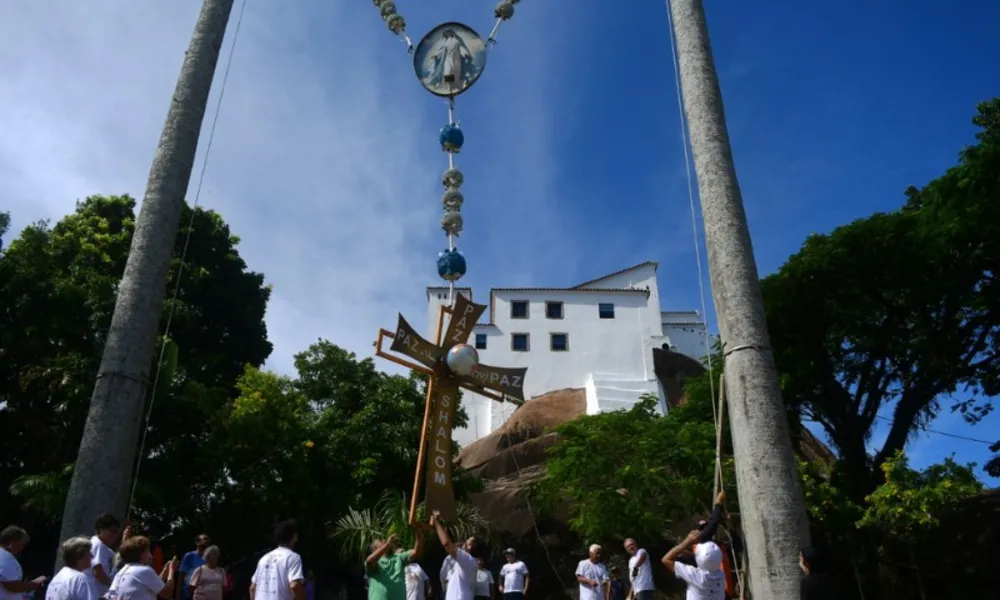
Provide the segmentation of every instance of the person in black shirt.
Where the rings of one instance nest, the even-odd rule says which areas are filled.
[[[826,554],[818,548],[805,548],[800,551],[799,564],[804,574],[800,586],[800,600],[836,600],[840,597],[836,592],[836,588],[834,580],[828,573],[827,569]]]

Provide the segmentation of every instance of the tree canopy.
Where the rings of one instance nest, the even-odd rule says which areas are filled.
[[[762,281],[768,323],[786,402],[803,417],[818,422],[830,437],[843,464],[846,481],[855,500],[865,497],[881,480],[881,465],[903,448],[914,432],[941,412],[942,403],[974,422],[989,412],[998,391],[1000,320],[995,272],[1000,254],[1000,210],[998,100],[979,106],[979,144],[963,152],[959,165],[923,188],[908,190],[908,203],[898,211],[865,217],[826,234],[812,236],[777,272]],[[888,435],[872,457],[866,447],[878,418],[890,422]]]
[[[178,539],[182,550],[196,530],[208,530],[224,547],[230,560],[266,547],[274,519],[294,516],[302,521],[307,551],[319,557],[333,556],[332,524],[353,506],[375,506],[385,489],[410,491],[424,407],[425,379],[420,375],[398,376],[379,372],[371,359],[362,359],[322,338],[295,357],[295,377],[260,370],[271,351],[263,318],[270,292],[262,274],[249,270],[238,253],[238,240],[217,213],[196,209],[183,215],[182,224],[193,223],[182,273],[180,259],[188,229],[179,232],[163,316],[173,309],[170,338],[163,340],[163,359],[140,463],[132,519],[157,535]],[[76,210],[52,226],[43,221],[25,228],[0,257],[0,470],[0,509],[9,521],[25,525],[39,543],[54,543],[72,468],[134,226],[135,201],[127,196],[93,196],[77,204]],[[26,560],[48,563],[52,552],[35,543]],[[475,482],[460,472],[455,476],[459,493],[475,488]],[[458,411],[456,424],[465,424],[465,411]]]
[[[555,428],[561,439],[550,449],[546,464],[546,475],[532,491],[547,511],[563,504],[568,507],[570,528],[587,540],[609,541],[636,535],[644,539],[662,539],[676,521],[707,512],[711,506],[715,468],[715,430],[712,420],[711,397],[706,378],[701,387],[689,386],[689,402],[661,417],[656,414],[656,396],[647,396],[630,410],[584,416]]]

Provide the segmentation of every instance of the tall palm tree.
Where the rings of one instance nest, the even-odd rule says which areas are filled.
[[[336,522],[332,537],[339,542],[338,554],[346,561],[358,561],[366,558],[374,541],[396,534],[402,547],[411,547],[414,542],[414,531],[409,525],[409,502],[405,494],[387,490],[373,508],[360,509],[350,508],[347,513]],[[463,539],[476,535],[492,543],[493,537],[489,523],[474,506],[458,502],[456,519],[448,525],[454,539]],[[425,520],[425,508],[422,502],[418,507],[417,514],[418,521]]]

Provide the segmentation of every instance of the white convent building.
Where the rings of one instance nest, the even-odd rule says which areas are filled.
[[[678,353],[700,360],[705,354],[705,323],[697,311],[661,311],[656,275],[658,262],[646,262],[567,288],[494,288],[490,290],[488,322],[477,324],[469,341],[477,348],[481,363],[501,367],[528,367],[523,390],[526,399],[564,388],[585,388],[587,415],[630,407],[644,394],[657,394],[662,412],[666,410],[666,396],[654,372],[653,349],[668,347]],[[501,404],[474,393],[464,391],[463,404],[470,420],[466,429],[455,429],[455,439],[464,446],[498,429],[516,408],[509,403]],[[434,340],[440,306],[449,304],[448,287],[428,287],[428,338]],[[457,292],[475,301],[470,288],[456,288]]]

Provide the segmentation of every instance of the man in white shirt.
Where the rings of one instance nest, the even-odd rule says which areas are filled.
[[[527,593],[530,581],[529,576],[529,572],[524,562],[517,560],[515,548],[508,548],[504,551],[507,562],[500,570],[500,575],[499,590],[505,600],[522,600]]]
[[[112,581],[115,552],[112,547],[117,544],[122,532],[121,525],[117,518],[109,514],[103,514],[95,521],[95,535],[90,538],[92,567],[85,572],[87,577],[90,594],[90,600],[100,600],[107,592]]]
[[[29,542],[30,538],[25,530],[16,526],[9,526],[0,531],[0,600],[23,600],[23,596],[43,587],[47,581],[47,577],[39,577],[30,581],[23,581],[23,572],[21,566],[16,557],[21,553]]]
[[[429,579],[427,575],[418,563],[412,562],[405,567],[406,595],[406,600],[427,600],[432,594],[432,588]]]
[[[447,555],[443,561],[439,574],[442,590],[447,590],[447,581],[451,572],[454,567],[456,561],[449,555]]]
[[[477,558],[485,551],[485,544],[477,537],[468,538],[461,549],[454,543],[441,520],[439,511],[434,511],[429,522],[435,529],[439,539],[447,554],[456,561],[448,576],[445,600],[473,600],[476,577],[478,570]]]
[[[722,553],[719,547],[713,542],[698,543],[694,551],[696,567],[677,562],[677,558],[689,547],[695,544],[701,535],[701,531],[696,529],[690,532],[686,538],[664,555],[661,561],[668,570],[674,572],[677,578],[687,582],[686,600],[725,600],[725,577],[722,567]]]
[[[579,583],[579,600],[607,600],[610,592],[610,580],[607,568],[601,561],[602,547],[596,543],[589,547],[589,554],[588,558],[580,561],[576,570],[576,577]]]
[[[624,541],[625,550],[631,557],[629,561],[629,575],[631,586],[630,597],[636,600],[652,600],[654,589],[651,566],[647,551],[639,547],[634,539],[629,538]]]
[[[306,600],[304,585],[305,581],[301,558],[293,549],[298,540],[297,524],[293,519],[278,524],[275,531],[277,548],[266,554],[259,561],[255,572],[252,577],[249,592],[249,600]]]

